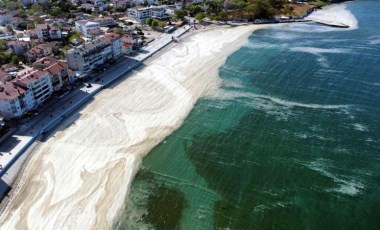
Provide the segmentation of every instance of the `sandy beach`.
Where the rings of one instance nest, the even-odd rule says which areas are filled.
[[[198,99],[214,92],[219,87],[218,69],[225,61],[228,55],[242,46],[253,31],[265,26],[251,25],[231,28],[222,27],[201,32],[197,31],[183,39],[177,44],[167,49],[152,59],[139,69],[135,71],[131,77],[112,88],[103,91],[89,104],[82,110],[80,118],[76,120],[67,120],[55,134],[43,143],[28,163],[13,196],[9,200],[8,206],[0,218],[1,229],[109,229],[113,226],[125,204],[131,182],[139,167],[142,158],[156,145],[180,126]]]

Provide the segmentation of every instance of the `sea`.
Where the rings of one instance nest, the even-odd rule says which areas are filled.
[[[340,4],[330,11],[329,16],[349,25],[349,29],[332,28],[313,23],[276,25],[253,33],[246,44],[230,56],[219,70],[219,76],[222,80],[219,90],[212,96],[199,100],[181,127],[157,146],[145,157],[132,185],[125,209],[117,229],[367,229],[380,229],[380,5],[380,1],[363,0]]]

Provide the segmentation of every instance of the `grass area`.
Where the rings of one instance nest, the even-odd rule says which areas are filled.
[[[75,39],[79,39],[80,38],[79,34],[75,33],[74,33],[69,37],[69,41],[70,43]]]
[[[308,4],[303,4],[289,3],[291,4],[288,4],[294,8],[293,15],[296,16],[300,16],[304,14],[310,9],[315,6]]]
[[[313,2],[314,6],[321,7],[329,5],[333,4],[332,3],[319,0],[315,2]]]

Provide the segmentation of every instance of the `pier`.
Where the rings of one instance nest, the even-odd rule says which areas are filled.
[[[329,21],[319,20],[315,19],[311,19],[311,21],[312,21],[319,24],[332,27],[343,28],[349,28],[349,26],[345,24],[337,22]]]

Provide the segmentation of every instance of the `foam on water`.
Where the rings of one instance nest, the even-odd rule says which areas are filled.
[[[318,172],[324,176],[331,178],[338,186],[339,187],[328,189],[327,191],[337,192],[340,193],[353,196],[357,195],[364,189],[364,185],[359,180],[350,178],[344,178],[341,176],[336,175],[329,171],[329,163],[327,162],[323,159],[316,159],[318,160],[314,161],[307,165],[307,167],[317,172]]]
[[[338,4],[340,5],[335,5],[324,7],[322,10],[318,10],[314,12],[305,19],[314,20],[318,20],[334,22],[341,23],[349,26],[351,30],[353,29],[357,29],[358,27],[358,22],[354,15],[348,10],[346,5],[344,4]]]
[[[328,49],[313,47],[293,47],[289,49],[292,51],[299,52],[303,52],[307,53],[316,54],[314,55],[327,53],[334,54],[339,54],[348,53],[352,52],[348,49],[338,48],[328,48]]]
[[[42,145],[29,162],[14,195],[10,199],[8,205],[0,218],[2,229],[108,229],[112,227],[124,205],[129,188],[143,156],[180,126],[198,99],[216,90],[220,83],[217,73],[218,69],[224,62],[228,55],[243,45],[253,30],[264,27],[252,25],[247,27],[225,28],[203,32],[193,36],[158,57],[131,77],[111,90],[107,90],[96,96],[96,99],[83,110],[79,119],[65,130],[57,132],[55,136]]]
[[[362,132],[368,131],[368,127],[362,124],[356,123],[352,125],[355,127],[353,128],[359,131],[363,131]]]
[[[263,95],[247,92],[228,91],[220,89],[213,95],[209,95],[212,97],[215,98],[222,100],[233,100],[237,98],[248,98],[257,99],[257,98],[261,99],[265,99],[280,105],[291,108],[294,107],[298,107],[314,109],[341,109],[348,108],[351,106],[349,105],[335,105],[313,104],[304,103],[289,101],[274,97],[267,95]]]

